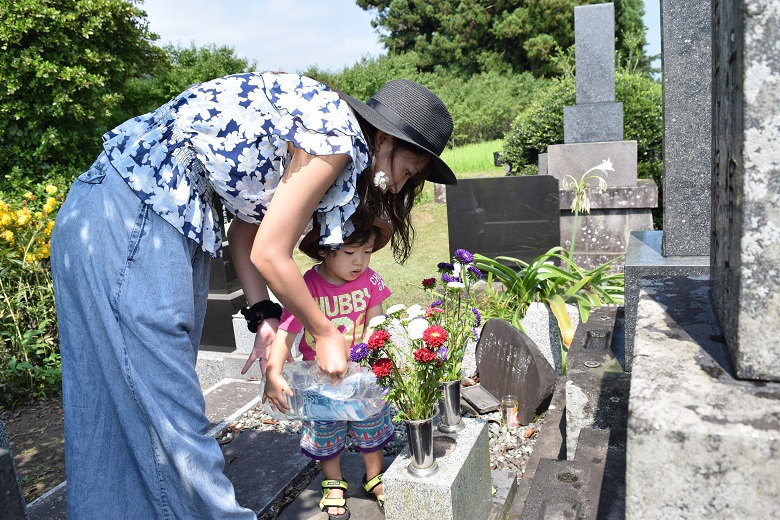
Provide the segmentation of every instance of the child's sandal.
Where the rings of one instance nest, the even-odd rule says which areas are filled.
[[[382,483],[383,472],[377,475],[371,479],[367,481],[367,476],[368,475],[364,474],[362,480],[363,489],[371,496],[376,499],[379,509],[384,513],[384,503],[385,501],[384,494],[378,495],[374,494],[372,490]]]
[[[342,514],[333,515],[328,512],[328,520],[347,520],[351,517],[346,498],[346,493],[348,488],[348,484],[346,480],[329,480],[327,479],[322,481],[321,487],[322,485],[323,496],[319,504],[320,509],[325,512],[329,508],[333,507],[338,508],[342,508],[346,511]],[[344,497],[340,498],[332,498],[328,497],[329,491],[332,489],[340,489],[344,491]]]

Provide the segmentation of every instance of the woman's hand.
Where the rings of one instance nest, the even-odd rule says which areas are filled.
[[[320,371],[329,377],[332,384],[337,384],[344,376],[347,370],[346,350],[346,346],[343,334],[333,327],[333,333],[315,337],[317,357],[317,364]]]
[[[258,327],[252,351],[249,356],[244,366],[241,371],[241,374],[245,374],[254,362],[259,359],[261,372],[265,376],[267,363],[270,352],[271,345],[278,329],[279,321],[277,318],[267,318],[261,322]]]
[[[278,410],[283,413],[287,413],[289,407],[286,402],[285,395],[292,397],[294,395],[287,382],[281,374],[277,370],[272,370],[267,373],[262,402],[268,402],[272,409]]]

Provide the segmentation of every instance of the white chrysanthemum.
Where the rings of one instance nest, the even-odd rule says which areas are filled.
[[[385,323],[387,319],[385,315],[379,315],[374,317],[370,320],[368,324],[369,328],[373,329],[380,326]]]
[[[411,320],[425,314],[425,309],[421,305],[417,304],[413,304],[407,308],[407,314],[409,319]]]
[[[459,282],[455,281],[457,282],[448,282],[447,284],[447,288],[451,290],[458,291],[465,288],[465,284],[463,282]]]
[[[429,326],[428,321],[424,318],[419,317],[410,321],[407,328],[409,339],[413,340],[417,340],[422,339],[423,333]]]
[[[403,310],[407,307],[403,304],[399,303],[390,307],[387,311],[387,314],[390,315],[395,314]]]

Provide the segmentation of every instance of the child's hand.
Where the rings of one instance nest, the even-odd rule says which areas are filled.
[[[271,345],[279,325],[279,320],[275,318],[269,318],[262,321],[258,327],[254,342],[253,349],[240,373],[245,374],[254,362],[259,359],[261,372],[265,376],[267,362],[270,352]]]
[[[294,395],[287,382],[281,374],[272,370],[267,373],[262,402],[268,402],[272,408],[280,411],[285,414],[289,408],[286,402],[285,394],[291,397]]]

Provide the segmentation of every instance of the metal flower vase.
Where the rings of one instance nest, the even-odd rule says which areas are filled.
[[[434,458],[433,447],[433,433],[432,418],[420,420],[410,420],[406,421],[407,436],[412,460],[407,467],[408,472],[416,477],[426,477],[432,475],[438,471],[438,466]]]
[[[438,427],[439,431],[446,433],[454,433],[463,429],[464,425],[461,415],[460,399],[461,391],[461,384],[459,380],[457,381],[449,381],[440,383],[443,393],[443,399],[439,401],[439,408],[441,421]]]

